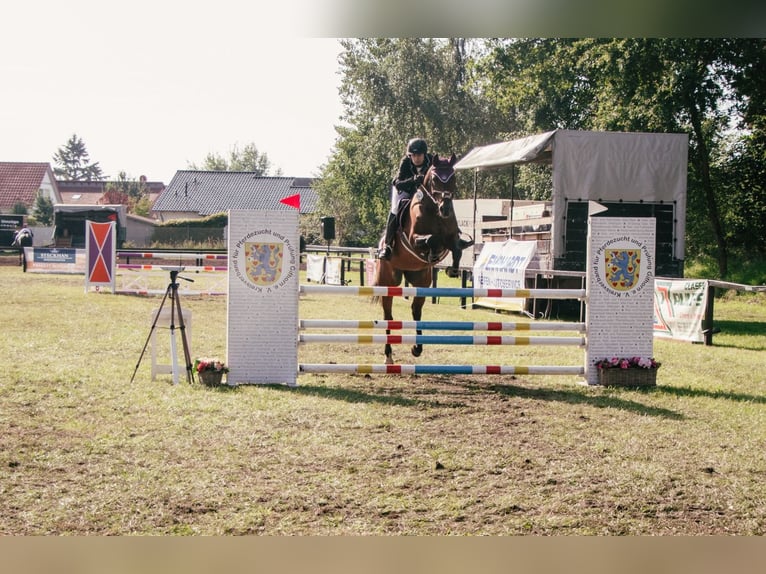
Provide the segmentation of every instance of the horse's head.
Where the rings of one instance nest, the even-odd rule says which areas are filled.
[[[451,216],[453,212],[453,207],[452,200],[457,191],[457,187],[454,168],[453,167],[457,160],[456,156],[454,154],[448,159],[441,158],[437,155],[434,155],[432,163],[424,179],[423,185],[430,195],[432,199],[437,206],[440,217],[446,218]]]

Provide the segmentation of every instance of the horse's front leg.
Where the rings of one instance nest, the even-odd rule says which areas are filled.
[[[384,320],[389,321],[393,320],[392,310],[393,302],[393,297],[382,297],[382,303]],[[384,351],[385,355],[385,364],[393,364],[392,351],[392,346],[386,342]],[[390,335],[391,330],[386,328],[386,335]]]
[[[460,274],[459,269],[459,265],[462,255],[464,249],[474,244],[473,240],[469,241],[464,240],[458,237],[451,250],[452,258],[452,265],[446,269],[447,276],[453,278],[459,277]]]
[[[411,305],[412,317],[414,321],[420,321],[422,316],[422,310],[425,301],[425,297],[414,297]],[[422,354],[423,348],[422,344],[416,344],[411,348],[412,356],[418,357]],[[418,329],[416,331],[416,335],[420,336],[422,334],[422,330]]]
[[[462,250],[456,242],[451,251],[452,258],[452,262],[451,266],[446,269],[446,273],[448,277],[453,278],[459,277],[460,273],[459,269],[459,265],[462,255]]]

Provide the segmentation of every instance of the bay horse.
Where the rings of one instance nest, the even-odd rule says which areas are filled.
[[[389,260],[377,259],[375,271],[374,286],[399,286],[404,278],[414,287],[429,287],[432,283],[432,271],[434,266],[451,254],[453,263],[446,270],[448,277],[459,277],[459,264],[463,249],[473,244],[473,239],[468,241],[461,238],[453,206],[453,198],[457,191],[456,179],[453,167],[457,160],[454,154],[448,159],[435,155],[422,183],[408,204],[401,204],[399,211],[400,225],[397,231]],[[425,297],[414,297],[411,304],[412,320],[421,320]],[[381,297],[384,320],[392,320],[393,297],[388,296]],[[385,364],[393,364],[391,344],[385,344]],[[422,354],[422,344],[415,344],[410,350],[416,358]],[[379,247],[383,246],[382,238]]]

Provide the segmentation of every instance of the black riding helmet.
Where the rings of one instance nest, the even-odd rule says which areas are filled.
[[[409,141],[407,147],[408,153],[412,153],[423,154],[427,153],[427,144],[425,140],[420,138],[414,138]]]

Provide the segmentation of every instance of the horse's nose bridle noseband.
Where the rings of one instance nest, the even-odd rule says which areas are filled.
[[[452,190],[444,189],[434,189],[432,185],[427,187],[424,184],[423,188],[427,194],[436,205],[439,206],[441,212],[441,203],[452,201],[454,193]],[[432,166],[429,170],[431,182],[436,179],[442,184],[446,186],[456,173],[448,166],[445,168],[434,166]]]

